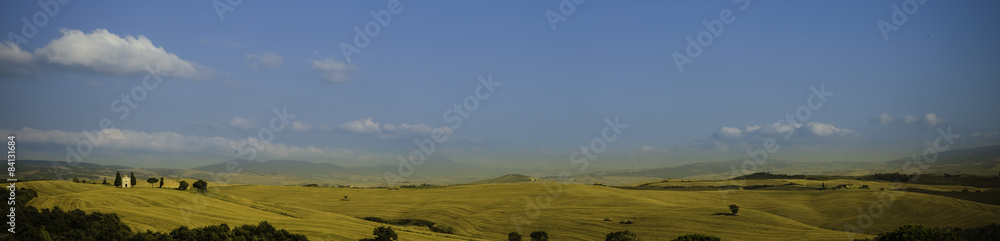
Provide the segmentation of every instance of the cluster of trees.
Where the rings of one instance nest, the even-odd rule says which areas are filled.
[[[715,236],[699,234],[685,234],[674,239],[671,241],[721,241],[721,238]]]
[[[207,186],[208,186],[207,182],[200,179],[191,184],[190,184],[185,181],[181,181],[179,182],[177,190],[186,190],[190,187],[192,187],[200,191],[201,192],[206,192],[207,190]],[[161,188],[162,186],[162,181],[161,183]]]
[[[901,182],[909,182],[914,175],[910,175],[897,172],[893,173],[876,173],[869,176],[871,178],[877,180],[889,181],[896,182],[896,181]]]
[[[604,241],[641,241],[636,234],[629,231],[620,231],[607,234]],[[720,241],[720,237],[698,234],[684,234],[672,240],[673,241]],[[534,231],[529,236],[532,241],[548,241],[548,234],[544,231]],[[522,236],[516,232],[512,232],[508,234],[508,241],[523,241]]]
[[[361,239],[358,241],[385,241],[398,240],[398,236],[392,228],[388,227],[382,226],[374,228],[373,234],[374,238],[369,238]]]
[[[755,179],[805,179],[805,175],[797,175],[777,174],[773,174],[769,172],[758,172],[733,178],[730,180]]]
[[[547,241],[549,238],[547,232],[543,231],[535,231],[531,233],[530,232],[529,236],[531,239],[531,241]],[[508,240],[511,241],[522,241],[522,237],[519,233],[515,232],[512,232],[508,234]]]
[[[990,240],[995,240],[1000,239],[1000,226],[995,223],[984,227],[970,229],[952,228],[942,228],[928,227],[920,225],[904,225],[896,230],[884,233],[880,233],[873,241],[894,241],[917,240],[957,241]],[[867,238],[865,239],[855,239],[855,241],[872,241],[873,239]]]
[[[371,221],[381,223],[397,225],[408,226],[423,226],[428,227],[431,231],[435,232],[442,233],[454,234],[456,230],[453,227],[441,224],[437,224],[431,221],[419,219],[385,219],[377,217],[362,217],[363,220]],[[347,196],[345,196],[343,200],[347,200]]]
[[[224,224],[191,229],[183,226],[168,233],[147,231],[138,233],[133,233],[130,227],[123,223],[116,214],[106,214],[97,212],[87,213],[79,209],[65,211],[57,206],[50,209],[37,209],[25,204],[38,195],[33,189],[21,188],[15,191],[15,214],[17,218],[16,234],[0,236],[0,241],[15,240],[157,240],[165,241],[180,240],[307,240],[306,236],[299,234],[292,234],[283,229],[278,230],[266,222],[262,222],[257,225],[244,225],[230,230],[229,225]]]
[[[191,185],[185,181],[180,181],[177,190],[186,190],[189,186],[198,189],[199,191],[206,192],[208,184],[207,182],[199,179]],[[161,177],[158,179],[154,177],[151,177],[146,180],[153,188],[156,183],[159,183],[159,188],[163,188],[165,182],[165,178]],[[123,180],[120,172],[116,172],[116,177],[113,184],[117,187],[122,185]],[[134,173],[130,173],[131,180],[130,181],[130,185],[134,187],[137,181],[135,177]],[[104,184],[108,184],[105,178],[103,185]],[[74,182],[78,182],[76,178],[74,178]]]

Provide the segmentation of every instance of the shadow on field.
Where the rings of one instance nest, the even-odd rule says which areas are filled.
[[[735,216],[734,214],[730,213],[715,213],[711,215],[722,215],[731,216]]]

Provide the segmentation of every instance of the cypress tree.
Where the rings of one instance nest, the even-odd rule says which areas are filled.
[[[160,180],[159,188],[162,188],[164,184],[164,179],[165,181],[164,177],[161,177]]]
[[[130,183],[130,187],[134,187],[136,185],[137,181],[134,175],[134,173],[130,172],[130,179],[131,177]]]
[[[122,178],[120,172],[117,172],[116,170],[116,177],[114,183],[115,186],[117,187],[121,187],[122,185]]]

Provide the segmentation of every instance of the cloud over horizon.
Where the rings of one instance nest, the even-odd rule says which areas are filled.
[[[906,115],[901,118],[897,118],[892,115],[888,113],[882,113],[875,116],[870,117],[869,120],[872,124],[889,125],[893,125],[898,124],[921,127],[935,127],[944,123],[946,123],[946,120],[937,116],[937,115],[933,113],[929,113],[925,114],[922,118],[915,117],[910,115]]]
[[[69,132],[58,130],[40,130],[27,127],[17,130],[0,129],[0,131],[7,133],[17,133],[17,138],[22,142],[76,146],[81,143],[88,142],[92,144],[94,150],[122,150],[168,152],[201,152],[236,153],[242,142],[253,143],[258,143],[265,148],[258,151],[258,156],[268,158],[357,158],[364,155],[346,148],[317,147],[313,146],[292,146],[281,143],[264,142],[251,137],[244,139],[230,139],[216,136],[208,137],[189,135],[184,135],[173,132],[146,132],[123,129],[111,128],[92,133],[82,132]]]
[[[436,128],[425,124],[409,124],[405,123],[401,124],[383,124],[373,121],[371,117],[368,118],[351,121],[342,124],[339,129],[350,133],[372,135],[382,139],[394,139],[404,137],[413,137],[419,135],[428,135],[435,129],[441,129],[445,135],[451,135],[453,132],[450,127],[440,127]]]

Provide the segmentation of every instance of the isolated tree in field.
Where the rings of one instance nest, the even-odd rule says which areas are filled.
[[[199,179],[200,180],[198,180],[192,184],[193,187],[203,192],[207,191],[207,182],[204,181]]]
[[[134,173],[130,172],[130,176],[131,180],[130,183],[130,187],[134,187],[136,185],[137,181],[136,176],[135,178]]]
[[[164,184],[164,179],[165,181],[164,177],[161,177],[159,181],[160,185],[159,183],[159,188],[162,188]]]
[[[107,179],[105,177],[102,183],[103,185],[107,185],[109,183],[105,180]]]
[[[530,238],[531,236],[532,241],[548,241],[549,238],[547,233],[544,231],[535,231],[529,234]]]
[[[714,236],[699,234],[685,234],[674,239],[671,241],[721,241],[721,238]]]
[[[729,208],[733,215],[736,215],[737,214],[739,210],[739,206],[735,205],[730,205]]]
[[[81,182],[80,181],[77,177],[74,177],[72,180],[72,182],[77,183]]]
[[[638,241],[640,240],[635,233],[633,233],[629,231],[620,231],[618,232],[613,232],[606,235],[606,241]]]
[[[120,172],[117,172],[116,170],[116,178],[114,182],[115,187],[119,187],[122,186],[122,178]]]
[[[508,234],[508,241],[522,241],[522,237],[519,233],[515,232],[512,232]]]
[[[147,178],[147,182],[151,184],[151,189],[155,183],[159,182],[159,179],[155,178],[156,177],[152,177],[148,179]]]
[[[178,186],[177,190],[186,190],[188,188],[189,184],[185,181],[180,181],[179,184],[179,188]]]

